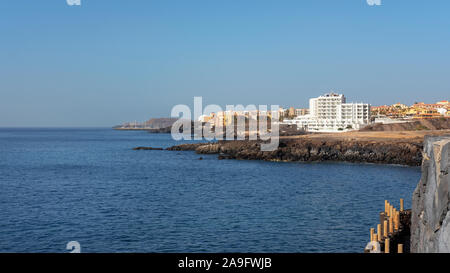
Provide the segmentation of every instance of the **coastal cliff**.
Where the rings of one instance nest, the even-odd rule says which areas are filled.
[[[411,252],[424,253],[450,252],[450,178],[449,174],[450,168],[450,136],[443,137],[426,137],[424,143],[422,170],[422,177],[413,195],[411,229]]]

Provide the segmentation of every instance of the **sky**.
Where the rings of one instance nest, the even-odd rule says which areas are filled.
[[[194,96],[203,96],[203,105],[271,105],[307,107],[309,99],[331,91],[345,94],[348,102],[364,102],[376,105],[422,101],[429,103],[450,98],[450,0],[382,0],[381,6],[369,6],[365,0],[135,0],[81,0],[81,6],[69,6],[65,0],[0,0],[0,127],[108,127],[128,121],[142,121],[158,117],[169,117],[173,106],[180,104],[192,106]]]

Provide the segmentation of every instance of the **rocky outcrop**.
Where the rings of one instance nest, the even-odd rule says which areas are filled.
[[[395,141],[368,141],[313,139],[284,139],[280,141],[278,149],[268,152],[264,152],[260,150],[261,141],[220,141],[216,143],[198,144],[185,144],[171,147],[167,150],[194,150],[200,154],[220,154],[223,158],[249,160],[284,161],[299,161],[303,162],[330,161],[365,162],[372,163],[397,164],[415,166],[419,166],[422,160],[422,143]]]
[[[193,143],[189,144],[183,144],[174,146],[167,148],[166,149],[166,150],[173,151],[195,151],[198,147],[206,145],[208,145],[208,143]]]
[[[143,146],[139,147],[133,148],[133,150],[163,150],[163,148],[146,147],[141,147]]]
[[[450,168],[450,136],[445,137],[426,137],[424,143],[423,161],[422,166],[422,177],[413,195],[411,227],[411,251],[421,253],[450,252],[450,178],[449,174]]]
[[[200,154],[216,154],[220,153],[222,144],[217,143],[209,143],[211,144],[201,145],[195,149],[196,152]]]
[[[183,144],[170,147],[165,150],[174,151],[195,151],[199,154],[216,154],[220,153],[220,147],[221,145],[217,143],[194,143],[190,144]]]

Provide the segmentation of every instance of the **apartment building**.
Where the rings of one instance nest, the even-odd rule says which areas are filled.
[[[300,109],[295,109],[295,115],[297,116],[301,116],[309,114],[309,108],[298,108]]]
[[[310,131],[335,132],[355,129],[359,129],[370,123],[370,105],[366,103],[347,103],[344,95],[342,94],[329,93],[319,97],[310,99],[309,104],[309,115],[297,116],[296,118],[289,120],[284,120],[283,124],[296,124],[298,128]]]

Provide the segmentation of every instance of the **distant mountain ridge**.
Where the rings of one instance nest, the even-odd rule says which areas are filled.
[[[177,118],[152,118],[144,123],[145,127],[151,129],[160,129],[170,127],[179,119]]]
[[[164,130],[167,128],[171,128],[174,123],[179,119],[177,118],[152,118],[147,121],[141,123],[137,122],[128,122],[121,125],[114,126],[113,129],[120,130]]]

